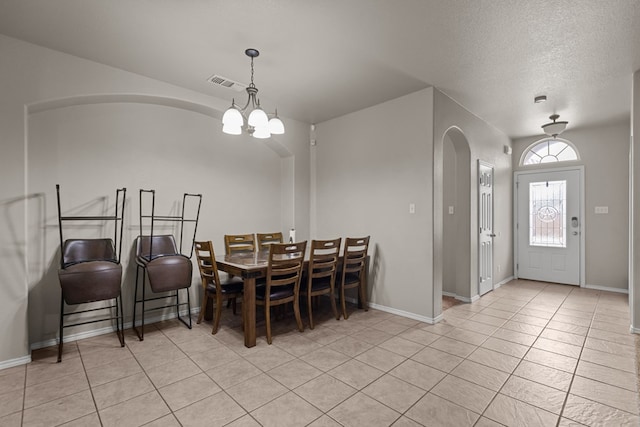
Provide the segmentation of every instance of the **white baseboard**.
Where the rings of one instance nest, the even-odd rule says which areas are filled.
[[[640,328],[634,328],[631,324],[630,327],[630,333],[636,334],[640,334]]]
[[[369,303],[369,307],[378,310],[386,312],[415,320],[431,324],[437,323],[438,321],[442,320],[442,315],[437,316],[436,318],[432,318],[423,316],[389,307],[373,303]]]
[[[510,276],[495,284],[494,285],[494,289],[496,289],[500,287],[505,284],[509,283],[510,281],[514,280],[514,276]]]
[[[111,326],[72,334],[65,334],[63,342],[70,342],[115,332],[116,330],[114,326]],[[156,323],[167,320],[172,319],[177,317],[174,311],[171,313],[163,314],[150,317],[145,317],[145,325]],[[32,343],[30,347],[33,350],[53,346],[58,344],[58,338],[54,338],[48,340]],[[199,315],[200,307],[195,307],[190,310],[192,315]],[[134,323],[128,322],[124,324],[124,329],[130,329]],[[186,316],[188,310],[180,310],[180,316]],[[138,326],[140,325],[139,319],[137,322]]]
[[[472,303],[480,299],[480,295],[476,295],[470,298],[466,297],[458,296],[459,295],[454,295],[455,299],[465,303]]]
[[[480,297],[477,295],[473,297],[469,298],[467,297],[463,297],[451,292],[444,292],[443,290],[442,295],[454,298],[456,298],[455,299],[465,303],[471,303],[477,301]]]
[[[31,355],[27,355],[19,358],[2,361],[0,363],[0,370],[2,370],[10,368],[21,365],[27,364],[31,362]]]
[[[585,288],[589,289],[605,291],[618,293],[627,294],[629,293],[628,289],[616,288],[603,286],[595,285],[591,285],[585,284],[584,287]]]

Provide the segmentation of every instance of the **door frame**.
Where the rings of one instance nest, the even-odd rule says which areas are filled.
[[[518,279],[518,272],[517,265],[519,260],[518,245],[518,189],[517,184],[519,176],[555,172],[578,171],[580,180],[579,187],[579,192],[580,200],[579,205],[581,222],[580,233],[579,258],[580,262],[579,273],[579,287],[585,287],[586,267],[585,246],[586,240],[585,236],[586,224],[585,189],[584,165],[576,165],[572,166],[549,168],[539,168],[514,171],[513,180],[513,237],[514,253],[513,264],[514,278]]]

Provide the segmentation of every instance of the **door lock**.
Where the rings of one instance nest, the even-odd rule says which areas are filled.
[[[579,225],[578,218],[576,217],[572,217],[571,219],[571,223],[572,227],[578,227]]]

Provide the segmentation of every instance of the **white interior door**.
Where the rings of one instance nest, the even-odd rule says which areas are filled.
[[[582,234],[582,169],[569,170],[542,171],[527,173],[515,172],[516,191],[516,237],[517,241],[516,276],[520,278],[575,285],[580,285]]]
[[[482,295],[493,289],[493,238],[495,235],[493,232],[493,198],[494,170],[493,165],[478,160],[478,213],[479,235],[478,266],[479,264],[479,294]]]

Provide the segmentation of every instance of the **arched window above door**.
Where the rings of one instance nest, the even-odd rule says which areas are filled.
[[[566,140],[558,138],[546,138],[530,145],[523,153],[520,163],[521,166],[549,163],[569,161],[579,160],[579,155],[574,145],[570,142]]]

